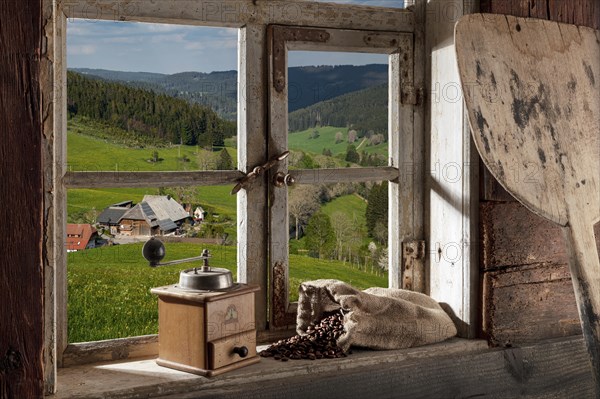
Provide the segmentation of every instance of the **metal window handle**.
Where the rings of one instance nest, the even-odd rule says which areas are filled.
[[[258,177],[281,161],[285,159],[290,155],[289,151],[286,151],[281,154],[272,158],[264,164],[256,167],[249,173],[241,179],[238,183],[232,190],[231,195],[237,194],[242,188],[246,188],[249,183],[254,180]]]
[[[290,174],[286,174],[282,172],[279,172],[274,176],[273,183],[276,187],[288,187],[294,185],[296,181],[294,177]]]

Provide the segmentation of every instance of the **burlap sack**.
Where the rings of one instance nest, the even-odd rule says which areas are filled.
[[[324,313],[341,309],[344,313],[344,327],[346,332],[338,340],[338,345],[345,351],[354,346],[376,349],[398,349],[418,346],[440,342],[456,335],[457,331],[454,323],[438,303],[427,295],[406,290],[385,288],[371,288],[361,291],[339,280],[316,280],[300,284],[297,321],[297,332],[304,335],[308,326],[320,320]]]

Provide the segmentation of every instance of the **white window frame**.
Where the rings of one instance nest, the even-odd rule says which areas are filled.
[[[272,25],[297,26],[352,30],[356,29],[414,34],[414,88],[432,87],[425,80],[425,19],[427,1],[419,0],[412,10],[319,3],[301,0],[294,1],[274,0],[265,1],[245,0],[208,1],[204,0],[133,0],[126,2],[115,0],[43,0],[44,39],[41,66],[42,99],[45,111],[44,126],[45,235],[44,250],[45,302],[45,383],[48,394],[56,391],[57,368],[63,366],[68,353],[66,321],[66,253],[64,245],[66,226],[66,187],[88,187],[96,181],[111,187],[126,187],[210,184],[232,182],[267,159],[268,127],[268,77],[267,26]],[[158,176],[141,173],[66,173],[66,24],[67,18],[95,19],[239,28],[238,171],[222,172],[164,172]],[[246,215],[245,223],[238,223],[238,281],[260,285],[261,290],[256,299],[256,325],[259,333],[267,331],[267,300],[269,267],[268,258],[268,189],[267,180],[257,180],[249,190],[242,190],[238,195],[238,215]],[[425,112],[431,105],[417,104],[403,117],[411,122],[412,144],[401,148],[403,165],[400,174],[412,181],[412,189],[403,194],[401,186],[390,190],[391,206],[423,206],[423,172],[424,158],[423,133],[431,124],[425,125]],[[156,353],[156,337],[136,337],[132,339],[113,340],[89,347],[71,346],[72,362],[85,362],[109,359],[123,348],[132,356]],[[391,233],[390,239],[396,241],[402,237],[422,237],[424,221],[418,216],[403,227],[411,231]],[[470,305],[471,293],[466,293],[458,301],[448,300],[466,322],[472,324],[475,319],[469,314],[460,313]],[[398,269],[390,272],[391,286],[400,286],[401,277]],[[431,268],[428,279],[442,278],[444,273]],[[463,279],[472,275],[468,262],[463,265]],[[443,290],[436,293],[438,300],[446,300]],[[389,104],[394,104],[399,94],[395,92]],[[427,49],[433,51],[434,42],[428,44]]]

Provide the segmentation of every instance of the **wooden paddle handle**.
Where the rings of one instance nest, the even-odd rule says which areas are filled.
[[[585,341],[590,356],[596,388],[596,398],[600,399],[600,259],[597,249],[592,225],[569,223],[571,224],[563,228],[569,254],[569,264]]]

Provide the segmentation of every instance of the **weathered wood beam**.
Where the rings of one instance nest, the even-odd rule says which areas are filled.
[[[247,24],[260,25],[274,24],[349,29],[361,29],[412,32],[414,28],[414,19],[411,11],[397,8],[380,8],[376,10],[371,7],[342,4],[331,4],[319,2],[272,0],[267,1],[239,0],[209,1],[201,0],[63,0],[63,8],[67,17],[97,20],[130,21],[209,26],[218,26],[238,28]]]
[[[66,349],[63,355],[62,367],[71,367],[77,365],[109,361],[148,357],[155,357],[158,353],[158,335],[146,335],[127,338],[115,339],[85,343],[69,344]]]
[[[119,171],[117,172],[67,172],[64,179],[65,185],[69,188],[118,188],[187,186],[202,186],[225,185],[234,184],[245,175],[239,171],[206,171],[184,172],[135,172]]]
[[[42,260],[44,211],[42,148],[42,105],[40,89],[40,55],[42,51],[42,0],[24,0],[19,2],[9,1],[0,2],[0,117],[0,219],[3,225],[0,243],[2,254],[0,258],[0,398],[43,398],[44,382],[44,273]]]
[[[266,38],[266,26],[248,25],[239,30],[239,44],[238,123],[238,170],[249,172],[256,166],[263,164],[268,157],[266,145],[267,139],[267,78],[265,73],[267,69]],[[268,210],[267,184],[265,177],[258,177],[248,188],[237,193],[237,214],[246,216],[239,218],[237,230],[238,242],[237,250],[238,272],[238,282],[259,285],[262,291],[255,295],[255,326],[258,331],[267,329],[268,275],[267,237],[268,225],[265,216]]]

